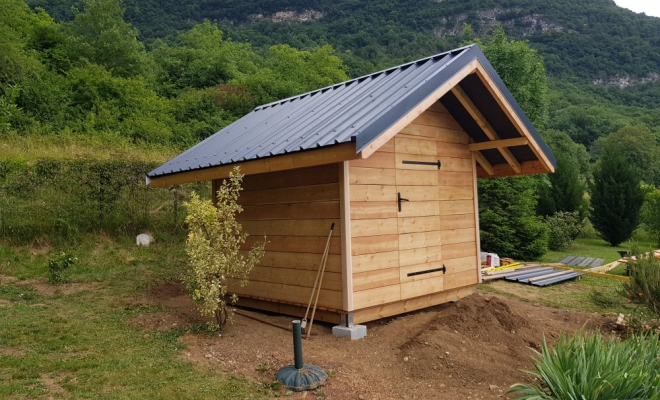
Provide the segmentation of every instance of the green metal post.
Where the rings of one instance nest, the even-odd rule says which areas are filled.
[[[303,368],[302,344],[301,321],[296,319],[293,323],[293,335],[294,357],[295,369],[299,370]]]

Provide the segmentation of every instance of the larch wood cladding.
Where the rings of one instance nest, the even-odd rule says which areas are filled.
[[[250,236],[244,246],[246,251],[257,241],[267,240],[265,256],[252,272],[248,286],[233,285],[231,290],[241,296],[303,306],[307,305],[325,247],[331,224],[335,222],[335,228],[331,239],[328,259],[318,304],[323,309],[337,311],[342,309],[342,279],[339,176],[339,164],[245,176],[239,202],[243,207],[243,211],[237,218]]]
[[[447,296],[439,295],[415,301],[415,306],[409,300],[444,292],[465,295],[472,285],[478,283],[479,276],[477,247],[478,233],[476,228],[474,175],[475,163],[468,147],[469,137],[441,104],[437,102],[367,159],[349,161],[350,200],[354,309],[374,308],[373,314],[380,316],[391,315],[387,309],[405,311],[442,302]],[[436,165],[408,163],[403,161],[434,163],[441,160],[441,170]],[[403,203],[398,211],[397,193],[409,201]],[[376,319],[363,312],[358,320]],[[444,267],[446,274],[441,271],[414,274]],[[394,303],[402,305],[383,309],[379,306]]]

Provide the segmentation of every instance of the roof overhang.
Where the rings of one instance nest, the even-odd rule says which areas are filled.
[[[148,174],[147,182],[153,187],[157,187],[226,178],[236,165],[247,175],[315,166],[349,160],[367,158],[435,103],[440,101],[471,138],[470,148],[478,164],[477,177],[493,177],[554,172],[556,162],[552,153],[479,48],[473,45],[376,73],[275,103],[258,107],[254,111]],[[270,145],[269,135],[273,136],[272,145],[291,141],[297,144],[279,152],[270,152],[260,148]],[[320,126],[338,134],[314,146],[316,135],[325,136]],[[337,128],[332,131],[332,118],[338,118],[338,125],[355,129],[349,136]],[[354,113],[358,113],[363,107],[367,107],[360,117],[361,127],[353,126],[348,122]],[[240,148],[226,148],[224,142],[231,146],[239,141],[248,142]],[[400,78],[395,73],[405,74],[406,85],[392,81]],[[254,132],[259,144],[250,144],[249,132]],[[394,92],[381,90],[385,85],[398,85]],[[338,103],[324,115],[318,114],[334,102]],[[369,92],[379,91],[381,97],[367,96]],[[213,162],[214,157],[221,157],[223,152],[225,161]],[[242,152],[242,156],[228,157],[233,152]],[[351,103],[355,98],[368,100]],[[306,134],[301,128],[310,125]],[[377,100],[385,103],[379,106]]]

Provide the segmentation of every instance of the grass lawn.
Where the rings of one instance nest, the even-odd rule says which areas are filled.
[[[560,251],[550,251],[543,256],[539,261],[548,263],[555,262],[568,255],[587,257],[600,258],[605,259],[605,264],[614,261],[620,258],[617,250],[629,250],[636,245],[641,249],[645,251],[658,248],[658,244],[653,242],[633,241],[628,241],[623,243],[616,247],[611,246],[603,240],[598,238],[592,239],[578,238],[572,245]]]
[[[266,391],[259,385],[245,379],[217,373],[210,368],[197,367],[179,357],[183,346],[177,339],[184,331],[149,331],[130,322],[136,315],[157,310],[144,304],[144,296],[149,280],[153,283],[176,279],[183,262],[182,243],[159,243],[150,249],[137,249],[132,241],[118,242],[100,235],[85,243],[81,243],[70,249],[80,260],[71,270],[71,287],[79,286],[85,289],[67,294],[63,292],[49,294],[36,290],[34,286],[49,287],[42,281],[47,272],[46,249],[0,247],[0,272],[5,274],[0,283],[0,399],[51,398],[137,399],[256,399],[265,397]],[[18,277],[25,280],[9,281],[7,276]]]

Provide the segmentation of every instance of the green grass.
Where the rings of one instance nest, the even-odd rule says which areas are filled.
[[[571,246],[559,251],[549,251],[538,261],[550,263],[555,262],[568,255],[586,257],[603,258],[607,264],[620,258],[617,250],[629,250],[636,245],[643,249],[654,249],[658,247],[656,243],[648,241],[627,241],[616,247],[611,246],[603,240],[598,238],[578,238]]]
[[[184,331],[159,332],[147,330],[130,322],[137,314],[150,312],[150,308],[141,306],[139,302],[145,292],[149,280],[154,283],[177,279],[184,261],[181,243],[173,239],[163,241],[148,249],[137,249],[130,239],[115,241],[102,236],[96,236],[67,250],[77,254],[79,261],[71,270],[70,281],[94,284],[94,289],[70,294],[41,295],[26,280],[0,284],[0,398],[15,399],[33,398],[160,399],[256,399],[265,397],[265,392],[257,383],[241,378],[219,373],[205,367],[195,366],[179,357],[184,345],[177,339]],[[0,250],[0,273],[25,279],[45,278],[47,256],[26,247],[10,248],[5,247]]]

